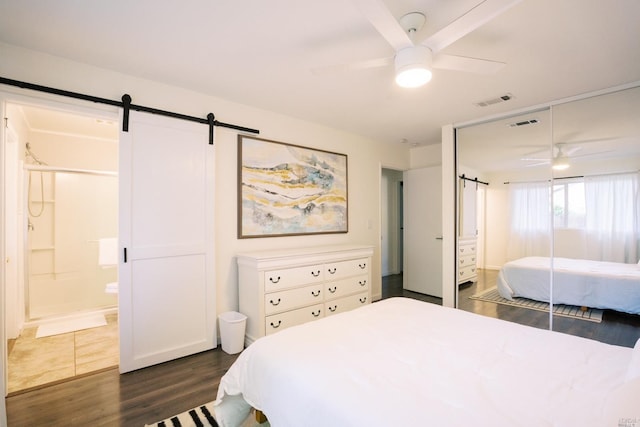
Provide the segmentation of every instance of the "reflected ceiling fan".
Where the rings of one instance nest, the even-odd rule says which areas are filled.
[[[552,158],[546,157],[542,157],[538,158],[534,157],[525,157],[521,158],[522,161],[533,162],[526,165],[526,167],[532,167],[546,165],[550,164],[554,170],[567,170],[570,166],[570,160],[575,158],[595,156],[601,154],[613,151],[614,150],[607,150],[598,152],[581,154],[582,155],[574,155],[575,153],[580,151],[583,147],[579,145],[572,147],[568,147],[569,145],[580,144],[578,143],[566,143],[560,142],[553,145],[555,153]],[[549,152],[546,150],[533,152],[531,155],[535,155],[536,153]]]
[[[394,57],[377,59],[335,67],[325,67],[324,70],[347,69],[360,69],[384,66],[394,63],[396,83],[403,87],[415,87],[422,86],[430,80],[432,75],[431,69],[436,68],[484,74],[492,74],[501,69],[505,63],[484,59],[441,54],[441,50],[483,25],[522,0],[484,0],[448,25],[422,41],[416,43],[413,39],[417,31],[424,25],[426,18],[424,14],[419,12],[409,13],[396,20],[382,0],[353,0],[364,15],[396,52]]]

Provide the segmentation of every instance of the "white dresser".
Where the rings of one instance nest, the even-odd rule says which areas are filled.
[[[460,237],[458,241],[458,284],[477,281],[477,237]]]
[[[258,338],[287,328],[326,316],[353,309],[371,302],[371,260],[373,252],[373,246],[346,245],[241,253],[237,255],[239,282],[239,311],[247,316],[245,343],[249,345]]]

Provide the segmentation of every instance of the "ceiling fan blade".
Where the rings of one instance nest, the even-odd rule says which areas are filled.
[[[547,163],[551,160],[547,158],[536,158],[528,157],[524,157],[519,160],[523,161],[527,161],[540,162],[547,162]]]
[[[393,57],[389,57],[385,58],[381,58],[356,62],[345,64],[339,64],[317,67],[311,69],[312,73],[318,75],[324,75],[335,74],[357,70],[376,68],[387,66],[393,64]]]
[[[606,138],[597,138],[577,140],[570,140],[562,142],[558,142],[555,144],[574,145],[587,144],[594,143],[598,143],[615,142],[622,141],[626,138],[618,137],[608,137]]]
[[[573,154],[581,150],[584,147],[579,146],[575,146],[577,147],[565,148],[563,151],[566,156],[572,157]]]
[[[550,163],[550,161],[546,160],[548,161],[543,161],[535,163],[531,163],[524,166],[526,167],[533,167],[545,165],[549,165]]]
[[[414,45],[406,32],[399,24],[397,19],[390,12],[382,0],[352,0],[363,14],[377,30],[396,51]]]
[[[458,18],[441,30],[429,37],[421,43],[429,48],[435,53],[441,50],[490,21],[522,0],[485,0]]]
[[[617,151],[615,150],[607,150],[603,151],[595,152],[591,153],[587,153],[579,155],[574,155],[568,157],[572,159],[578,158],[581,158],[598,156],[602,154],[611,153]]]
[[[432,64],[434,68],[468,72],[479,74],[494,74],[504,67],[506,64],[502,62],[476,58],[475,58],[442,54],[439,54],[434,57]]]

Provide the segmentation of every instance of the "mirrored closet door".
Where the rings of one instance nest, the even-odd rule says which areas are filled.
[[[620,313],[640,314],[640,270],[638,266],[640,230],[640,203],[638,190],[640,181],[640,88],[635,87],[552,106],[553,126],[553,194],[552,201],[553,223],[553,304],[579,308],[578,315],[600,322],[604,314],[603,310],[613,310]],[[569,324],[565,316],[554,318],[554,330],[568,330]]]
[[[555,104],[550,107],[456,129],[457,220],[457,251],[456,268],[459,308],[534,326],[579,334],[580,328],[572,327],[572,318],[602,316],[603,308],[628,313],[640,313],[640,295],[634,295],[632,281],[620,277],[638,274],[640,207],[638,197],[640,160],[640,86]],[[604,276],[601,285],[593,285],[596,276]],[[468,256],[471,247],[475,256]]]
[[[517,286],[513,289],[513,278],[523,278],[522,266],[515,262],[545,264],[549,272],[551,237],[549,197],[551,173],[544,153],[550,151],[551,122],[549,108],[456,129],[458,197],[458,308],[545,328],[549,325],[549,303],[529,304],[534,311],[525,315],[515,307],[521,302],[517,297],[520,291]],[[548,273],[544,280],[532,280],[534,286],[528,292],[534,292],[538,300],[549,301],[550,289]],[[475,211],[470,213],[466,207],[474,200]],[[472,267],[476,274],[470,277],[463,273]],[[468,251],[473,250],[474,256],[469,260]],[[469,268],[468,261],[474,265]]]

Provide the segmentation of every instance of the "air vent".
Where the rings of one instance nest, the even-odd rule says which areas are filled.
[[[508,101],[512,99],[513,99],[513,95],[510,93],[508,93],[501,96],[494,98],[474,103],[474,105],[481,107],[485,107],[496,104]]]
[[[507,126],[512,127],[517,127],[535,124],[539,123],[539,120],[534,118],[535,119],[524,120],[507,124]]]

